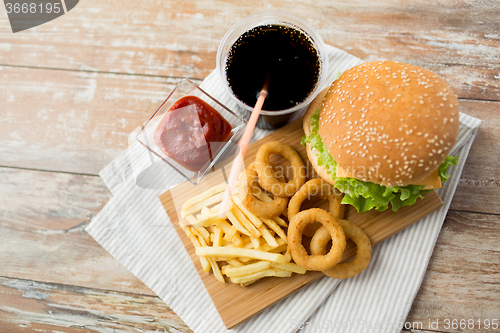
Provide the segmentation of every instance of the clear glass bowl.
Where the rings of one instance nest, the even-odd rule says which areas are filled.
[[[225,158],[230,156],[230,147],[235,147],[235,142],[245,125],[245,121],[208,94],[191,81],[185,78],[183,78],[157,110],[144,125],[137,135],[136,138],[142,145],[193,184],[197,185],[203,177],[221,158]],[[187,96],[194,96],[199,98],[211,106],[230,124],[232,128],[227,141],[223,142],[210,142],[211,158],[207,158],[206,164],[198,171],[191,171],[163,152],[154,140],[155,131],[159,124],[173,104],[181,98]]]
[[[218,49],[216,62],[217,70],[224,83],[224,89],[240,108],[251,113],[254,106],[245,104],[235,96],[228,83],[225,69],[228,56],[232,46],[241,35],[247,31],[255,27],[270,24],[276,24],[283,25],[300,30],[308,36],[312,42],[318,53],[320,65],[320,71],[318,81],[309,96],[299,104],[293,107],[287,109],[276,111],[272,111],[262,110],[258,127],[265,128],[276,128],[284,125],[290,120],[294,118],[294,114],[305,110],[310,103],[316,96],[324,85],[328,71],[328,65],[329,63],[325,49],[326,47],[319,33],[307,22],[300,18],[288,13],[277,11],[265,11],[248,16],[239,21],[226,33],[221,42]]]

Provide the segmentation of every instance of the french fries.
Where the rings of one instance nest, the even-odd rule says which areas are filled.
[[[268,219],[261,218],[249,211],[238,197],[234,196],[224,219],[219,216],[220,203],[226,184],[221,184],[189,199],[182,205],[180,225],[194,246],[202,267],[205,272],[213,271],[215,278],[225,284],[225,276],[232,282],[246,286],[251,284],[264,277],[289,277],[292,273],[303,274],[307,271],[292,262],[288,249],[286,234],[282,227],[287,227],[287,222],[278,216]]]
[[[272,266],[270,261],[259,261],[254,263],[237,267],[231,267],[231,265],[228,265],[224,266],[222,270],[225,275],[229,277],[239,277],[255,273],[266,269]]]
[[[286,262],[285,256],[282,254],[274,253],[251,249],[242,248],[238,247],[221,247],[204,246],[196,248],[196,255],[204,257],[214,257],[237,258],[242,258],[257,259],[267,261],[271,261],[279,263],[283,263]]]
[[[193,206],[209,198],[214,196],[215,195],[224,191],[226,187],[226,183],[222,183],[200,194],[185,201],[182,207],[183,212],[184,211]]]

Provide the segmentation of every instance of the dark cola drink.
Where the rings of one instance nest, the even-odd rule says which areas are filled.
[[[227,80],[232,91],[237,98],[248,106],[253,107],[257,101],[258,95],[268,77],[269,85],[268,95],[263,106],[263,110],[270,111],[279,111],[289,109],[303,102],[313,91],[318,82],[320,74],[320,61],[318,52],[309,36],[299,28],[277,24],[268,24],[254,27],[241,35],[233,44],[228,55],[225,68]],[[285,122],[292,115],[286,114],[281,117],[267,117],[266,121],[272,126]]]

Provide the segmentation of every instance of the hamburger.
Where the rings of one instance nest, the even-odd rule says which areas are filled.
[[[457,97],[445,81],[430,71],[411,65],[390,61],[378,61],[360,64],[344,72],[310,104],[303,121],[305,135],[302,143],[306,145],[308,158],[319,176],[345,194],[342,203],[353,205],[360,213],[373,209],[381,211],[391,208],[395,212],[401,207],[414,204],[425,193],[440,186],[449,177],[446,173],[449,166],[456,165],[457,157],[447,156],[456,141],[459,130],[459,110]]]

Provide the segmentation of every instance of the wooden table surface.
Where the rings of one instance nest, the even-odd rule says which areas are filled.
[[[302,17],[315,27],[326,42],[365,60],[390,59],[417,65],[433,71],[448,81],[459,97],[461,111],[484,120],[473,145],[422,285],[407,319],[408,323],[423,322],[423,329],[403,331],[429,332],[428,322],[439,319],[439,327],[432,332],[484,331],[484,320],[500,319],[500,161],[500,6],[498,1],[448,0],[435,1],[303,0],[255,1],[229,0],[191,1],[153,0],[117,1],[84,0],[64,16],[36,28],[13,34],[4,7],[0,8],[0,332],[144,332],[190,332],[189,327],[147,287],[105,251],[84,229],[112,196],[97,173],[127,147],[127,137],[155,108],[180,78],[185,76],[199,82],[214,69],[218,44],[227,30],[239,19],[262,10],[284,10]],[[475,329],[460,328],[460,320],[473,321]],[[456,326],[445,327],[445,319],[456,320]]]

